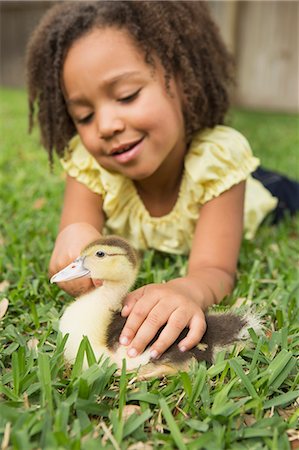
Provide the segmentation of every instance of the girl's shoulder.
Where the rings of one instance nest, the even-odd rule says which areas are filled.
[[[190,148],[190,152],[202,154],[205,150],[207,151],[213,149],[212,154],[220,156],[221,154],[226,153],[232,157],[239,155],[242,157],[245,155],[252,156],[252,152],[248,140],[237,130],[225,125],[218,125],[213,128],[208,128],[198,132],[194,136]]]
[[[185,170],[188,177],[195,186],[202,188],[202,193],[201,202],[204,203],[214,197],[216,197],[236,184],[248,178],[249,174],[257,168],[260,162],[259,159],[253,156],[250,146],[246,138],[236,130],[227,126],[220,125],[210,129],[206,129],[195,134],[185,159]]]

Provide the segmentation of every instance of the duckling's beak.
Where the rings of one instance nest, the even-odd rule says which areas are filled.
[[[51,279],[50,280],[51,283],[66,281],[82,277],[90,277],[90,271],[84,267],[84,257],[78,257],[77,259],[60,271],[53,275]]]

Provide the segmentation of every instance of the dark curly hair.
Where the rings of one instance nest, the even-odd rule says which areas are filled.
[[[27,50],[27,78],[29,98],[29,127],[31,131],[33,124],[35,102],[38,107],[38,119],[41,131],[42,142],[49,154],[52,163],[54,148],[58,155],[62,156],[69,140],[76,134],[76,129],[72,120],[68,113],[61,87],[61,77],[63,65],[67,52],[75,40],[87,33],[93,28],[111,26],[127,30],[144,53],[146,62],[154,67],[153,55],[157,55],[165,71],[165,81],[167,87],[171,76],[179,76],[182,85],[184,101],[183,111],[188,142],[195,131],[222,123],[229,104],[228,90],[232,77],[232,60],[221,39],[217,28],[211,18],[205,2],[193,1],[76,1],[60,3],[51,8],[43,18],[30,39]]]

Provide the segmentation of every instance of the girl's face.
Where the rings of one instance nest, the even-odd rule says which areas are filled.
[[[67,53],[63,69],[63,90],[68,109],[83,143],[87,149],[104,168],[121,173],[134,180],[143,180],[156,173],[166,173],[176,164],[181,166],[185,151],[185,131],[180,90],[176,80],[170,80],[170,91],[166,89],[163,68],[157,60],[155,69],[144,62],[144,56],[125,31],[112,28],[104,29],[94,29],[88,34],[77,40]]]

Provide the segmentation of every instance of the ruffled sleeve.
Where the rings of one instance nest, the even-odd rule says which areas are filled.
[[[104,170],[88,152],[83,145],[78,135],[70,140],[64,156],[60,161],[64,169],[69,175],[88,187],[92,191],[105,197],[105,190],[102,181],[102,173]]]
[[[217,197],[224,192],[240,182],[247,179],[248,175],[258,167],[259,163],[259,159],[253,156],[248,142],[243,135],[230,127],[222,126],[218,126],[213,129],[207,129],[195,136],[185,162],[185,168],[194,185],[198,187],[198,191],[197,200],[200,204],[204,204],[213,198]]]

